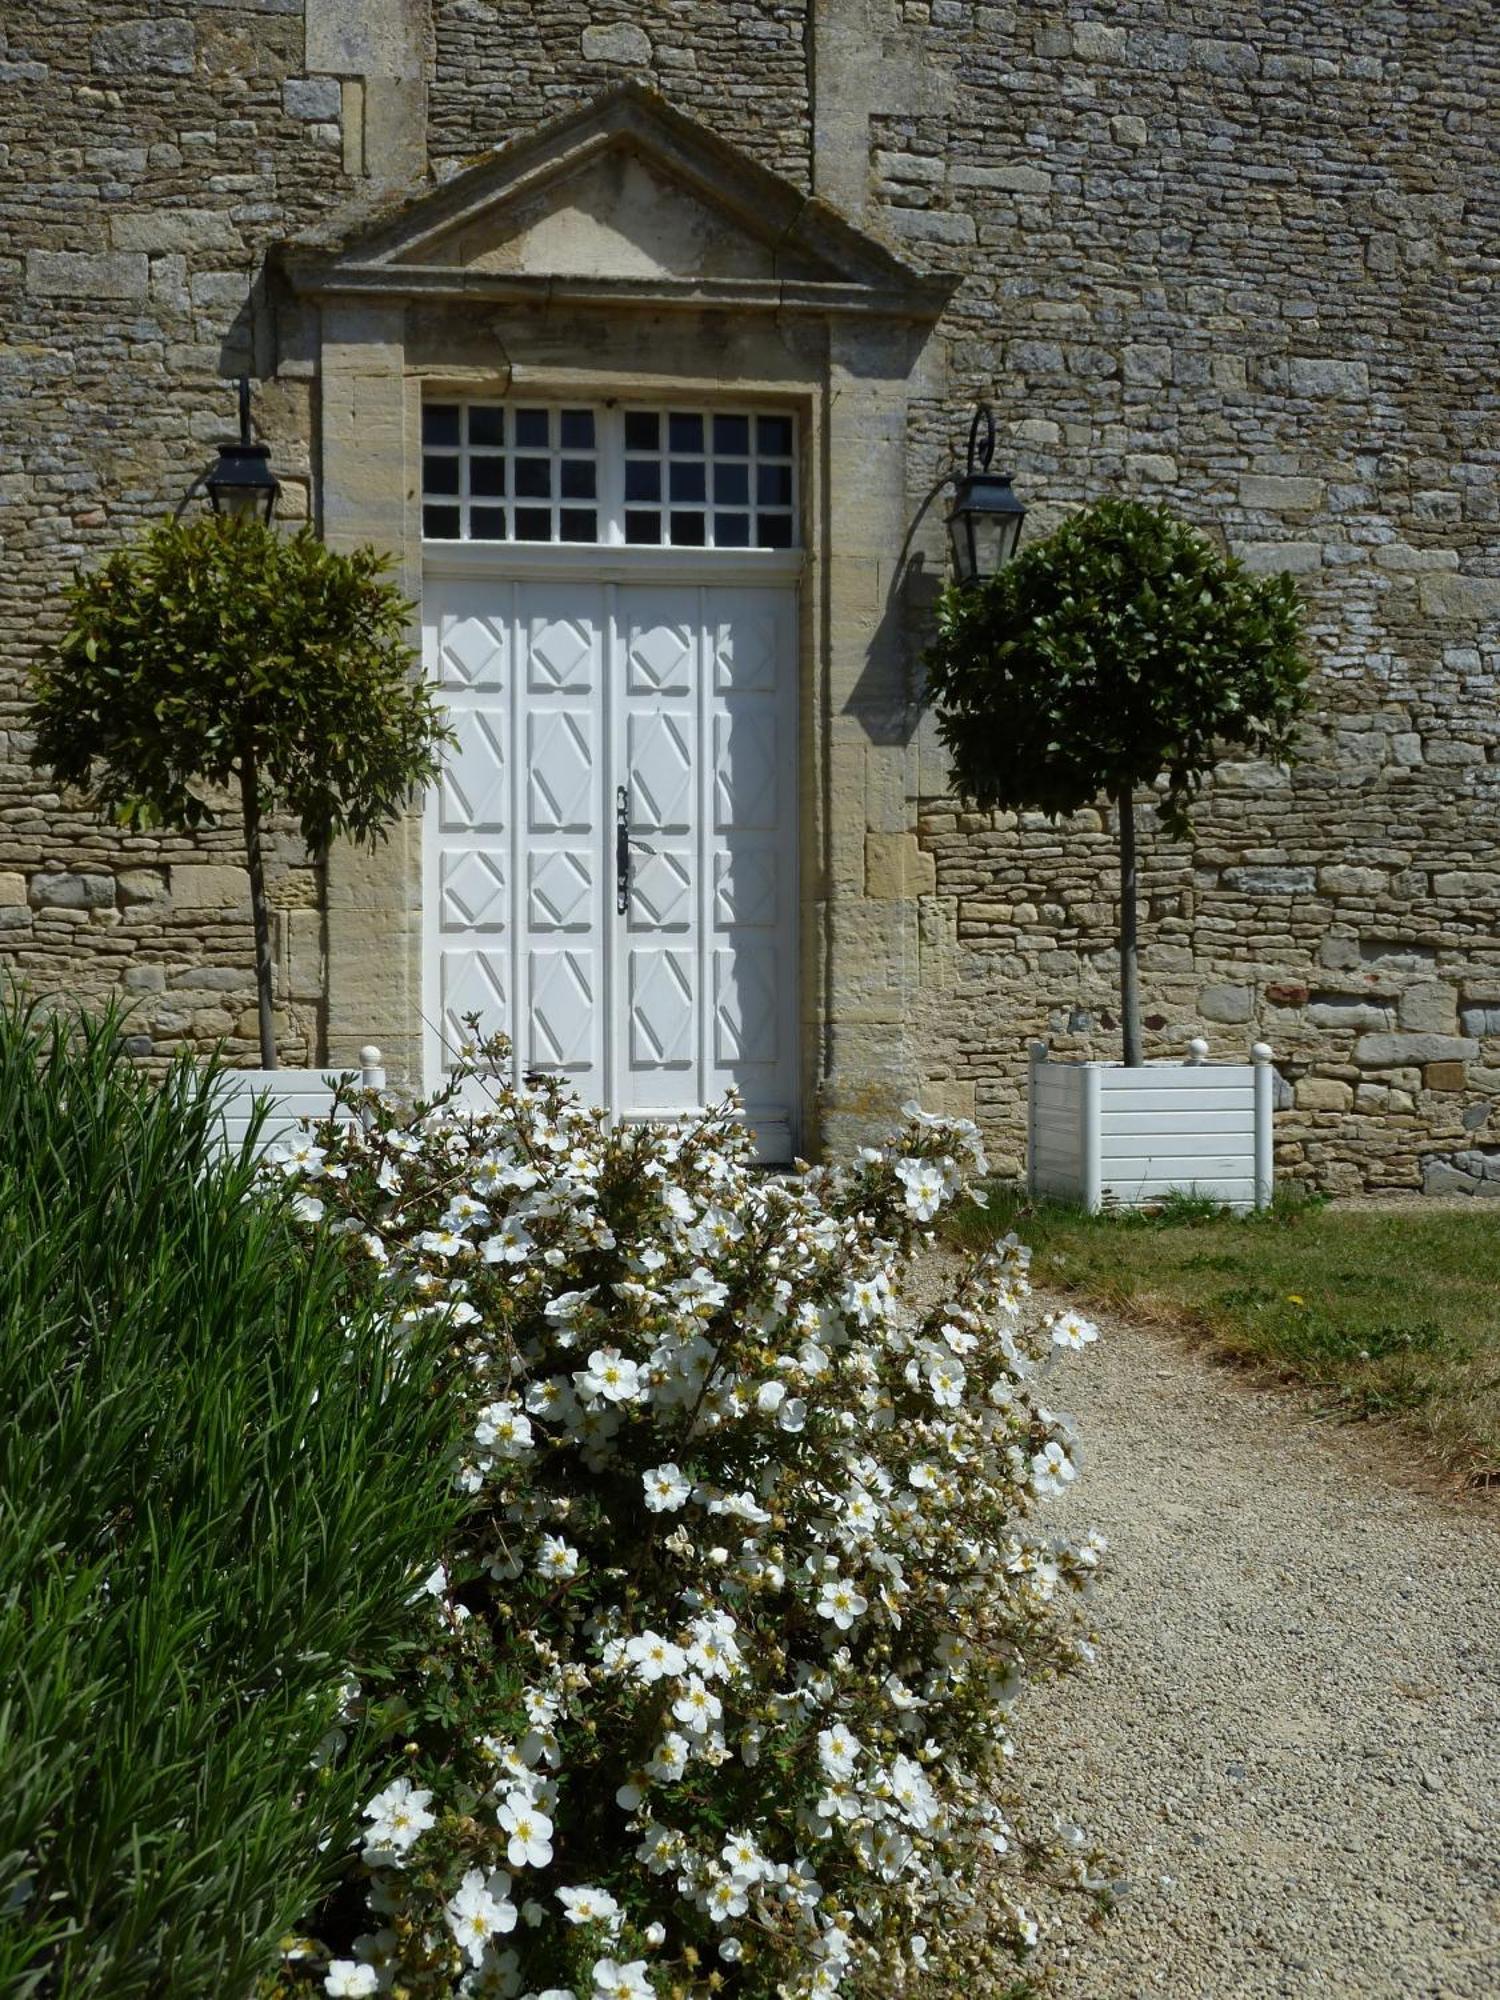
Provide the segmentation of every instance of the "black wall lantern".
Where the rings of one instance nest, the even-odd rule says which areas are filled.
[[[1015,552],[1026,510],[1012,491],[1010,476],[990,473],[995,443],[995,423],[988,405],[977,406],[969,433],[967,471],[956,480],[955,498],[947,519],[956,577],[962,587],[986,582],[1006,564]]]
[[[269,446],[251,439],[250,378],[241,376],[238,384],[240,432],[238,441],[221,442],[217,460],[205,482],[215,513],[236,517],[254,517],[270,523],[281,487],[269,465]]]

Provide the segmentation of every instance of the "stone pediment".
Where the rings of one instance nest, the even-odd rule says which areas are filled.
[[[958,280],[921,272],[831,210],[637,85],[626,85],[500,149],[438,187],[428,185],[346,214],[282,247],[281,262],[294,287],[307,293],[552,299],[575,302],[871,313],[926,320],[940,314]]]

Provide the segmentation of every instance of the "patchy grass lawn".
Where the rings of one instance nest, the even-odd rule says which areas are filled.
[[[1173,1201],[1158,1215],[1089,1216],[1075,1209],[996,1189],[987,1210],[968,1208],[951,1218],[949,1234],[975,1244],[1012,1227],[1035,1249],[1034,1277],[1042,1285],[1187,1331],[1226,1355],[1310,1386],[1351,1418],[1399,1417],[1425,1434],[1458,1472],[1475,1483],[1500,1483],[1500,1204],[1461,1211],[1334,1209],[1308,1198],[1283,1198],[1266,1216],[1237,1218],[1200,1201]]]

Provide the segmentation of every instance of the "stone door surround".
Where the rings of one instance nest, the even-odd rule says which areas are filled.
[[[908,1029],[919,966],[915,885],[885,863],[893,844],[909,837],[916,744],[889,722],[907,706],[906,669],[892,603],[909,528],[905,445],[910,401],[938,393],[933,328],[957,281],[924,273],[640,86],[625,85],[507,145],[444,184],[364,204],[274,254],[274,279],[316,312],[318,513],[330,544],[388,547],[414,603],[422,590],[421,405],[435,395],[608,403],[616,399],[788,410],[798,423],[804,572],[798,632],[800,1122],[805,1141],[841,1151],[884,1123],[916,1089],[920,1068]],[[422,814],[414,812],[373,855],[339,848],[328,863],[328,1060],[347,1063],[363,1042],[378,1041],[394,1076],[422,1074]]]

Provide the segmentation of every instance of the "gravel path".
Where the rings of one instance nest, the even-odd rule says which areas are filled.
[[[1018,1766],[1035,1800],[1060,1801],[1129,1881],[1129,1894],[1097,1935],[1085,1929],[1057,1980],[1057,2000],[1275,2000],[1332,1995],[1378,2000],[1494,2000],[1500,1989],[1500,1528],[1493,1505],[1447,1503],[1383,1475],[1378,1454],[1395,1443],[1319,1424],[1287,1394],[1248,1385],[1166,1335],[1108,1322],[1102,1343],[1056,1373],[1053,1400],[1072,1409],[1082,1429],[1084,1470],[1056,1517],[1107,1533],[1113,1561],[1095,1601],[1102,1640],[1098,1668],[1035,1697],[1018,1716]],[[1079,1938],[1078,1905],[1064,1919]]]

